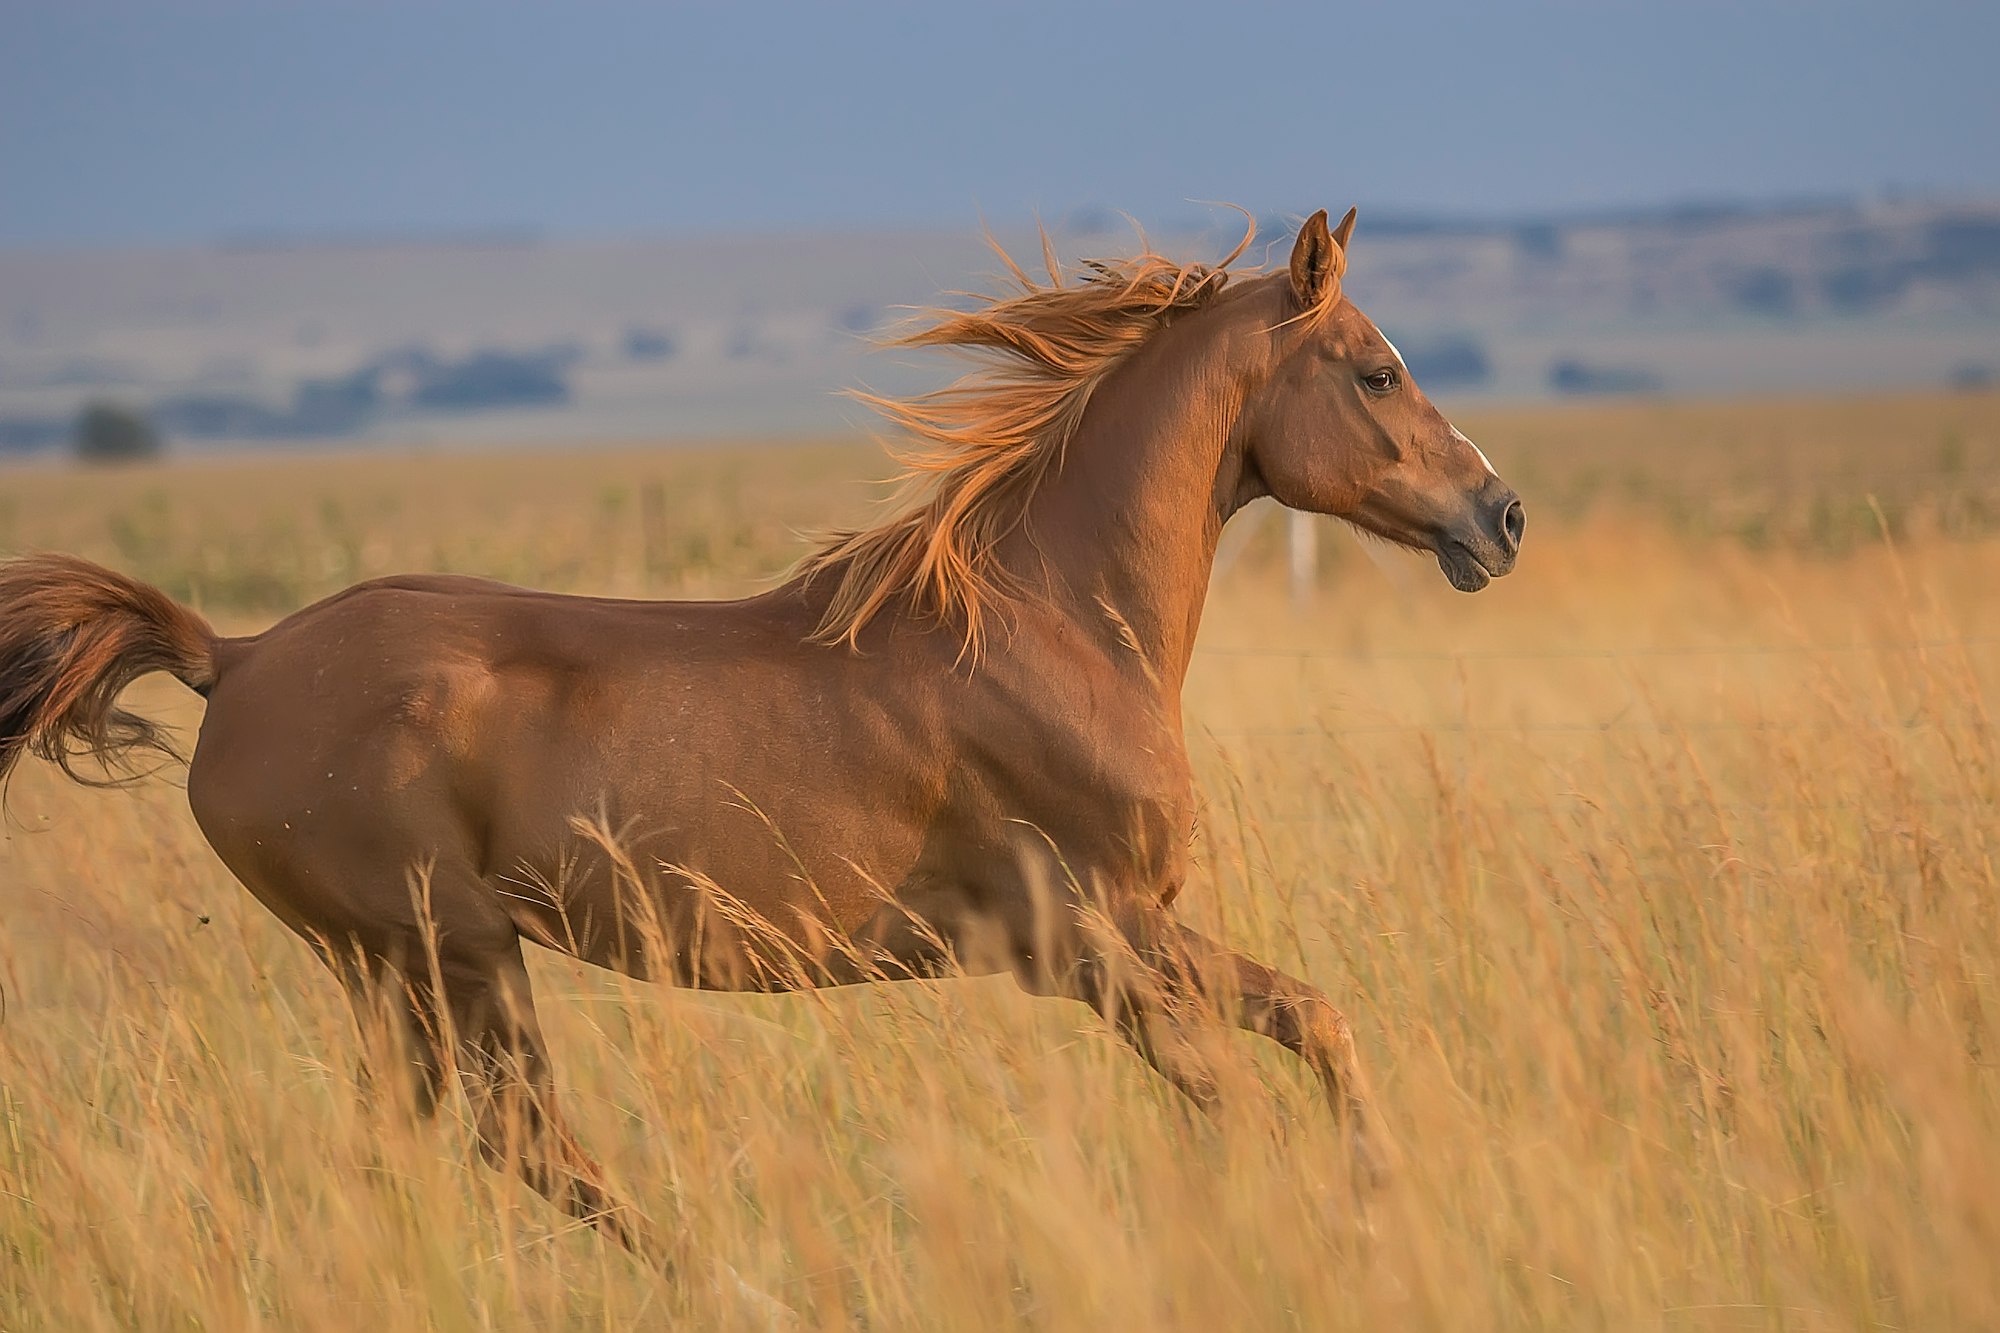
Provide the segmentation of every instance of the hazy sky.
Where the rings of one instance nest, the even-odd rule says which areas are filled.
[[[1505,3],[1205,4],[667,4],[265,0],[0,0],[0,245],[180,242],[246,234],[337,234],[526,228],[560,234],[972,223],[1099,206],[1163,222],[1189,214],[1187,199],[1234,199],[1260,212],[1358,201],[1375,208],[1509,215],[1668,201],[1905,190],[2000,194],[2000,3],[1976,2]]]

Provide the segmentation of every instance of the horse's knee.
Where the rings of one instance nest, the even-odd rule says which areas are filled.
[[[1354,1040],[1351,1026],[1344,1014],[1323,995],[1314,994],[1295,1001],[1298,1021],[1306,1043],[1344,1061],[1352,1060],[1354,1051]]]
[[[1352,1085],[1356,1046],[1348,1019],[1325,995],[1313,991],[1271,996],[1264,1024],[1267,1035],[1291,1049],[1314,1066],[1338,1079],[1350,1097],[1357,1091]]]

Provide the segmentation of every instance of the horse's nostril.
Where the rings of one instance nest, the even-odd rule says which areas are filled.
[[[1519,499],[1511,500],[1503,513],[1501,525],[1504,541],[1510,553],[1518,549],[1524,531],[1525,519],[1524,509]]]

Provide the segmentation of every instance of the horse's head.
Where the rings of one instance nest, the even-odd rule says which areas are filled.
[[[1309,218],[1296,239],[1288,273],[1267,279],[1265,304],[1282,313],[1267,321],[1269,363],[1258,377],[1242,417],[1247,482],[1292,508],[1335,515],[1399,545],[1431,552],[1454,587],[1471,593],[1514,567],[1525,516],[1518,495],[1499,478],[1483,453],[1445,419],[1420,390],[1393,344],[1340,291],[1355,211],[1331,230],[1324,210]]]

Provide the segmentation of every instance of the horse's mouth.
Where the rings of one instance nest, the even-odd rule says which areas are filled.
[[[1446,541],[1438,546],[1436,554],[1441,570],[1454,588],[1460,592],[1475,593],[1486,587],[1495,575],[1482,561],[1462,544],[1456,541]]]

